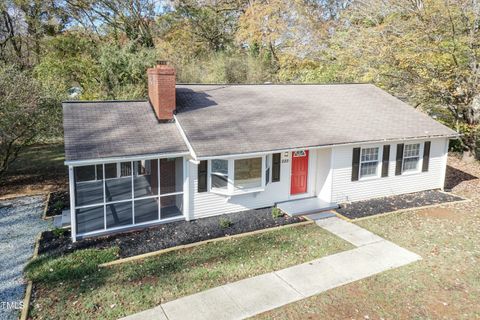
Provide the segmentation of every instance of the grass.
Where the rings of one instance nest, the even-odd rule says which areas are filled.
[[[59,188],[66,188],[67,180],[67,170],[64,164],[64,148],[63,143],[55,143],[53,144],[35,145],[27,147],[12,165],[6,176],[0,182],[0,196],[19,194],[25,194],[52,191]]]
[[[106,252],[99,250],[81,251],[59,258],[40,258],[41,261],[31,263],[27,269],[27,275],[34,280],[35,291],[33,305],[30,316],[35,319],[88,319],[93,318],[114,319],[150,308],[170,300],[230,282],[269,272],[305,262],[341,251],[352,249],[351,245],[314,225],[310,224],[272,231],[261,234],[212,243],[185,250],[177,251],[140,261],[118,265],[110,268],[97,269],[96,264],[113,258],[115,251]]]
[[[480,227],[480,217],[479,200],[474,201],[441,208],[426,209],[388,215],[359,221],[357,224],[422,256],[421,261],[334,289],[321,294],[258,316],[259,319],[426,319],[480,319],[480,309],[478,303],[480,299],[480,242],[478,238]]]

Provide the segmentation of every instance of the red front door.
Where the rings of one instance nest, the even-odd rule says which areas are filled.
[[[308,164],[308,150],[302,151],[292,152],[292,163],[291,168],[292,166],[291,177],[291,195],[306,193],[307,191]]]

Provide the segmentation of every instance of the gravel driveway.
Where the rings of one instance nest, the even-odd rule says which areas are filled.
[[[49,229],[51,223],[41,219],[45,202],[45,196],[29,196],[27,197],[21,197],[0,201],[0,320],[13,319],[18,318],[24,296],[25,284],[23,277],[23,269],[26,263],[33,253],[35,239],[39,232]]]

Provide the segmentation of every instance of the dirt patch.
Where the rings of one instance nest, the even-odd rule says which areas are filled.
[[[61,215],[63,210],[67,209],[71,206],[69,206],[70,201],[69,196],[69,192],[67,191],[56,191],[50,193],[49,201],[47,207],[46,216],[49,217],[59,215]]]
[[[451,208],[447,208],[438,207],[434,208],[430,208],[422,209],[417,211],[417,215],[421,217],[427,217],[443,219],[447,219],[454,220],[461,219],[465,217],[465,213],[459,212]]]
[[[446,203],[465,200],[458,196],[436,190],[428,190],[425,191],[373,199],[342,204],[340,206],[336,211],[342,215],[351,219],[355,219],[380,214],[401,210]]]
[[[160,250],[175,246],[188,244],[211,239],[279,226],[302,222],[306,218],[284,216],[273,218],[272,213],[272,207],[222,215],[191,221],[179,221],[160,225],[136,231],[132,231],[95,238],[90,238],[72,243],[70,237],[70,230],[60,235],[52,231],[47,231],[42,234],[39,247],[39,253],[56,255],[68,253],[78,249],[95,248],[107,248],[116,246],[120,248],[119,256],[123,258]],[[230,227],[224,227],[220,225],[223,220],[230,220]]]

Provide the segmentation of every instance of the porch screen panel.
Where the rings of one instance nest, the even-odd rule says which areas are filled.
[[[100,231],[104,229],[104,206],[102,205],[100,206],[92,207],[76,209],[76,231],[80,234],[89,232]]]
[[[167,219],[177,217],[182,215],[183,213],[183,194],[178,194],[176,195],[164,196],[160,198],[160,213],[161,219]]]
[[[134,213],[135,211],[135,224],[144,223],[154,221],[159,219],[159,203],[158,198],[152,198],[148,199],[136,200],[134,202],[135,208]]]
[[[133,224],[132,208],[132,204],[130,200],[126,202],[108,204],[106,207],[106,215],[107,229],[112,228],[129,225]]]
[[[168,158],[160,160],[160,194],[167,194],[179,192],[183,192],[183,159],[180,157],[176,158]]]
[[[75,206],[85,206],[90,205],[99,204],[103,203],[103,177],[102,166],[89,165],[91,166],[83,166],[74,168],[75,191]]]
[[[105,164],[105,171],[106,175],[105,178],[105,190],[106,202],[110,202],[123,200],[127,200],[132,198],[132,180],[130,166],[130,162],[124,162],[115,166],[116,170],[115,172],[110,168],[107,171],[107,167],[113,167],[111,164]]]
[[[137,198],[155,195],[159,194],[158,193],[158,160],[144,160],[140,161],[134,161],[134,197]]]

